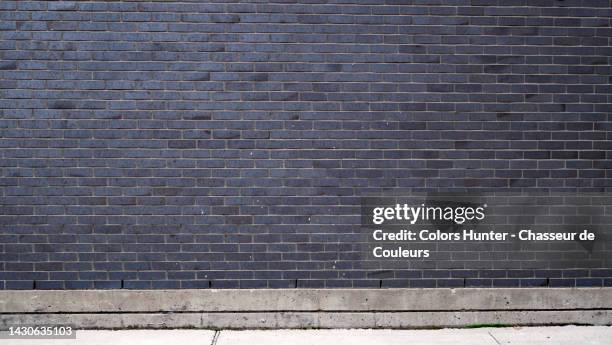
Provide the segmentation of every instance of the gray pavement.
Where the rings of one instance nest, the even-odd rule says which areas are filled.
[[[481,344],[488,345],[541,345],[587,345],[591,344],[612,345],[612,327],[598,326],[564,326],[562,327],[531,327],[419,330],[257,330],[238,331],[226,330],[216,332],[205,330],[123,330],[117,331],[95,330],[77,331],[77,339],[34,340],[30,339],[0,339],[0,345],[128,345],[160,345],[164,344],[189,345],[265,345],[271,344],[314,345],[328,344],[337,345],[358,345],[362,344],[373,345],[397,344],[410,345],[437,344],[460,345],[466,344],[475,345]]]

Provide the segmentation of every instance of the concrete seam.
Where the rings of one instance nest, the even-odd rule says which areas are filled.
[[[211,345],[216,345],[221,331],[217,330],[216,330],[213,336],[211,343]]]
[[[501,345],[501,344],[489,330],[488,332],[487,332],[490,336],[495,342],[496,344]]]

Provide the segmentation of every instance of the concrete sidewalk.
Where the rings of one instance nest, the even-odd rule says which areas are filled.
[[[504,345],[508,344],[533,345],[540,344],[563,345],[587,345],[591,344],[612,345],[612,327],[598,326],[564,326],[558,327],[487,328],[469,329],[414,330],[254,330],[242,331],[176,330],[145,330],[97,331],[91,330],[77,331],[77,339],[38,340],[28,339],[0,339],[0,345],[149,345],[164,345],[168,344],[187,345],[267,345],[271,344],[316,345],[328,344],[337,345],[357,345],[361,344],[374,345],[396,344],[419,345],[427,344],[470,345]]]

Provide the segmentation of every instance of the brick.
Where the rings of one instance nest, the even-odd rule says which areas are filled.
[[[439,264],[383,270],[361,259],[358,241],[360,196],[371,193],[480,189],[522,191],[606,191],[610,186],[612,73],[608,1],[573,1],[569,7],[540,3],[506,5],[490,0],[473,1],[468,5],[450,1],[420,2],[417,7],[400,1],[373,0],[367,3],[350,0],[332,4],[219,3],[30,1],[1,3],[0,76],[1,217],[0,289],[316,288],[609,286],[612,273],[608,268],[590,269],[590,262],[576,254],[577,269],[538,266],[535,257],[556,261],[558,253],[492,251],[477,247],[443,253]]]

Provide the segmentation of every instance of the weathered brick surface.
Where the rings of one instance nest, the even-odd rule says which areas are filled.
[[[612,286],[610,269],[534,270],[422,269],[381,271],[362,267],[357,252],[360,195],[415,190],[530,189],[608,192],[612,184],[612,91],[611,2],[607,0],[456,0],[222,1],[211,2],[185,1],[178,2],[0,1],[0,284],[7,289],[277,287]]]

